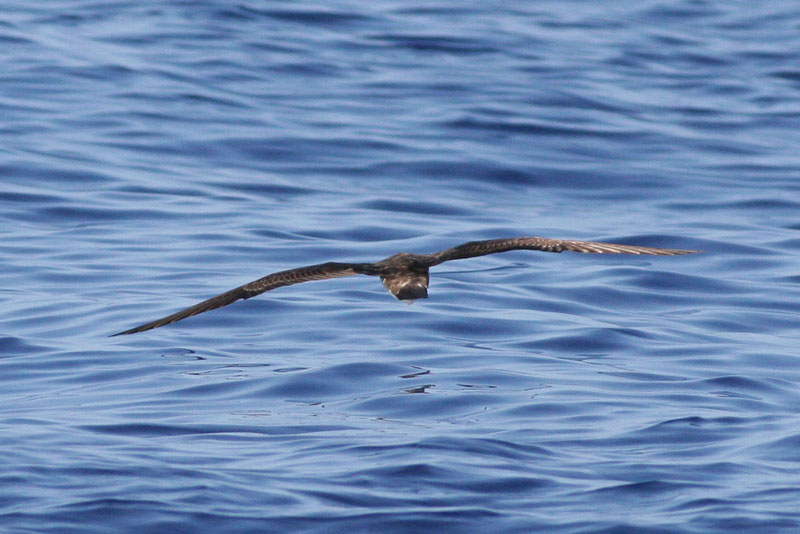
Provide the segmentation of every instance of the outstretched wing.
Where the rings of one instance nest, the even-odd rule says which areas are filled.
[[[328,262],[274,273],[221,294],[170,315],[112,335],[113,336],[130,334],[145,331],[176,322],[185,318],[228,305],[240,299],[248,299],[265,292],[281,287],[314,280],[321,280],[359,274],[364,272],[364,264],[357,264]]]
[[[679,250],[606,243],[543,238],[539,237],[520,237],[516,238],[496,239],[491,240],[470,242],[430,255],[432,263],[430,265],[438,265],[442,262],[522,249],[556,252],[570,251],[583,253],[610,254],[661,255],[680,255],[698,252],[694,250]]]

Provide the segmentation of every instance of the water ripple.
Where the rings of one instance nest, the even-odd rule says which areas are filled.
[[[781,0],[755,11],[734,3],[666,2],[586,4],[576,11],[556,2],[489,6],[444,2],[254,5],[204,2],[74,3],[5,5],[0,30],[4,53],[0,75],[0,218],[4,229],[0,252],[0,401],[0,530],[12,532],[345,532],[788,533],[800,531],[797,414],[800,410],[798,250],[798,15],[794,3]],[[535,235],[703,250],[703,254],[671,258],[508,252],[435,267],[428,297],[409,306],[395,301],[375,278],[351,277],[288,287],[137,336],[107,336],[275,271],[327,261],[374,261],[401,251],[428,253],[470,240]]]

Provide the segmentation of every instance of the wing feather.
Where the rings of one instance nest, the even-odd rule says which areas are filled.
[[[522,249],[550,252],[559,252],[568,251],[584,253],[607,254],[664,255],[680,255],[698,252],[694,250],[669,249],[607,243],[544,238],[540,237],[520,237],[516,238],[498,239],[468,242],[453,248],[431,255],[431,265],[438,265],[442,262]]]
[[[125,335],[145,331],[176,322],[191,316],[225,306],[242,299],[248,299],[265,292],[281,287],[309,281],[328,279],[363,273],[362,264],[328,262],[321,264],[308,266],[274,273],[243,285],[162,318],[138,326],[115,334],[111,336]]]

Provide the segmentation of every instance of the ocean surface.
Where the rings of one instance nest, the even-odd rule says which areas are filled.
[[[798,533],[800,529],[800,9],[797,2],[627,1],[460,2],[455,0],[290,2],[44,0],[0,3],[0,533],[500,533],[613,534]],[[524,235],[703,250],[702,254],[671,258],[518,251],[447,263],[432,269],[430,298],[407,305],[392,298],[375,278],[358,276],[286,287],[146,333],[108,337],[275,271],[326,261],[374,261],[401,251],[429,253],[472,240]]]

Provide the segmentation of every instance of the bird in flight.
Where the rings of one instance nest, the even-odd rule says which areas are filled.
[[[373,263],[349,263],[329,262],[276,272],[213,297],[167,316],[118,333],[112,336],[132,334],[164,326],[198,314],[228,305],[241,299],[247,299],[277,288],[310,281],[328,279],[360,274],[380,277],[387,290],[396,298],[403,301],[412,301],[419,298],[428,298],[427,290],[429,283],[429,268],[447,261],[456,260],[521,249],[560,253],[566,251],[583,253],[606,254],[658,255],[671,256],[695,253],[700,251],[657,248],[585,241],[566,240],[537,237],[518,237],[470,242],[432,254],[399,253]]]

